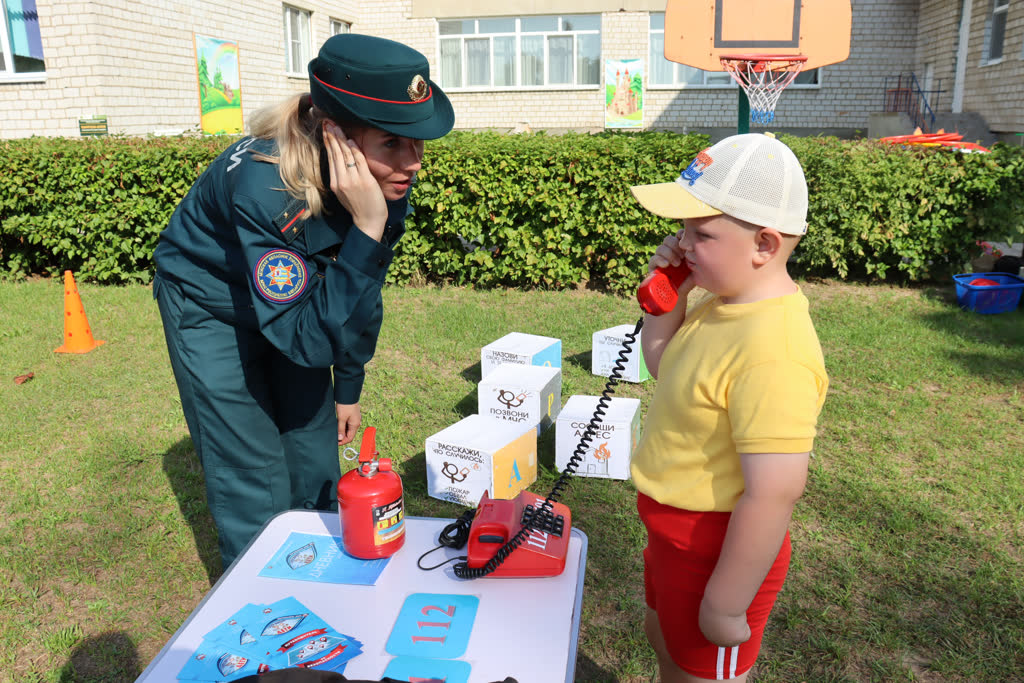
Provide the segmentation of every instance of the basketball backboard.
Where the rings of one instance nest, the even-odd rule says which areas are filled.
[[[665,19],[665,59],[709,71],[723,71],[720,56],[741,53],[751,53],[806,56],[805,70],[843,61],[849,56],[852,18],[851,1],[845,0],[667,0]]]

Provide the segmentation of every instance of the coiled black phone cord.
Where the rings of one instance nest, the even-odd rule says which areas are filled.
[[[594,413],[570,459],[556,481],[544,502],[540,504],[527,522],[483,567],[471,568],[465,560],[454,565],[453,570],[457,577],[465,579],[481,578],[495,571],[515,549],[525,541],[534,527],[532,520],[543,520],[552,513],[553,506],[564,490],[585,456],[589,444],[594,438],[601,418],[605,415],[615,387],[619,382],[625,369],[628,355],[643,325],[643,316],[637,322],[634,331],[627,334]],[[439,542],[443,544],[445,533],[451,529],[457,539],[461,539],[462,545],[452,546],[461,549],[468,540],[470,526],[475,510],[467,517],[465,513],[455,522],[446,527]]]

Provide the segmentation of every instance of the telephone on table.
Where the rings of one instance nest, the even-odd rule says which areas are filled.
[[[633,333],[628,334],[597,408],[575,451],[546,499],[525,490],[512,500],[491,499],[485,491],[477,508],[464,515],[442,532],[440,542],[450,547],[461,548],[468,542],[466,561],[455,565],[454,572],[459,578],[500,577],[539,577],[556,576],[564,570],[571,528],[571,513],[567,506],[556,501],[585,455],[587,444],[592,440],[626,362],[628,354],[643,324],[641,317]],[[637,301],[646,313],[656,316],[672,311],[678,300],[678,289],[691,272],[684,261],[679,266],[655,269],[642,282],[637,292]],[[465,526],[472,519],[467,538]]]
[[[523,491],[513,500],[490,499],[485,491],[476,511],[470,531],[467,551],[468,559],[467,563],[470,568],[481,569],[522,529],[528,529],[526,538],[507,558],[488,575],[494,577],[531,577],[554,576],[562,572],[565,565],[571,528],[571,513],[566,505],[555,502],[550,512],[540,513],[545,498],[527,491]]]

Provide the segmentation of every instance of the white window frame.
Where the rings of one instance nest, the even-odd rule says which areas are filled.
[[[682,64],[669,62],[673,67],[673,82],[669,84],[654,82],[654,56],[652,52],[653,41],[651,37],[657,35],[664,36],[663,21],[661,29],[656,29],[651,26],[651,20],[659,16],[664,17],[664,13],[650,12],[648,26],[648,59],[647,76],[645,80],[645,86],[651,90],[679,90],[690,89],[713,90],[722,90],[739,87],[734,79],[726,72],[710,71],[696,69],[703,74],[702,83],[687,83],[682,78],[683,70],[695,68]],[[806,71],[808,75],[816,72],[817,83],[801,83],[795,82],[789,85],[786,89],[806,89],[815,90],[821,88],[824,77],[823,69],[819,68]],[[715,78],[721,80],[728,78],[728,82],[708,82],[709,78]]]
[[[992,0],[992,7],[986,24],[982,64],[983,66],[999,64],[1003,61],[1005,54],[1006,31],[1008,19],[1009,0]],[[993,32],[997,21],[1002,23],[1002,33],[999,47],[1000,55],[993,58]]]
[[[296,77],[309,78],[305,67],[312,58],[312,11],[301,7],[283,4],[283,21],[285,56],[285,75]],[[299,19],[299,42],[298,46],[300,54],[296,57],[294,52],[295,46],[292,36],[293,32],[293,22]],[[298,61],[298,70],[293,70],[293,64]],[[302,17],[305,17],[305,26],[303,31],[302,22]]]
[[[3,67],[0,71],[0,82],[8,83],[13,82],[46,82],[45,57],[44,59],[44,71],[25,72],[19,73],[14,71],[14,56],[9,38],[10,33],[7,12],[7,4],[4,0],[0,0],[0,17],[2,21],[0,25],[0,53],[3,59]],[[38,13],[38,4],[36,10]]]
[[[351,33],[353,22],[348,21],[332,17],[329,24],[330,36],[346,33]]]
[[[602,21],[600,13],[586,14],[536,15],[509,17],[479,17],[436,20],[435,34],[437,38],[436,46],[439,63],[437,79],[446,92],[496,92],[550,90],[596,90],[603,86],[603,72],[601,51]],[[458,40],[460,44],[461,83],[467,83],[469,72],[469,62],[466,44],[467,40],[489,39],[490,85],[467,85],[453,86],[443,82],[442,42]],[[573,40],[571,63],[572,73],[572,83],[548,84],[550,62],[548,38],[572,36]],[[543,37],[544,54],[543,85],[522,85],[522,37]],[[514,66],[514,85],[494,85],[494,41],[496,37],[515,37]],[[578,40],[581,35],[597,35],[599,44],[597,82],[578,84]],[[479,33],[479,21],[491,19],[514,19],[516,29],[512,32]],[[522,31],[522,18],[555,18],[558,28],[552,31]],[[596,17],[600,26],[596,29],[566,30],[562,28],[564,19],[569,21],[578,16]],[[440,23],[449,21],[474,22],[474,33],[440,34]]]

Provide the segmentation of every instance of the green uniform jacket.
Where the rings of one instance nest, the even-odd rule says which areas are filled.
[[[298,366],[333,368],[335,402],[345,404],[357,403],[362,389],[365,365],[373,356],[383,316],[381,289],[409,210],[408,197],[388,203],[389,219],[380,244],[355,227],[349,214],[331,194],[324,214],[309,219],[305,201],[292,198],[283,188],[277,165],[254,159],[252,152],[276,155],[275,142],[247,136],[224,151],[199,178],[174,213],[154,253],[158,274],[176,281],[187,296],[224,323],[258,331]]]

